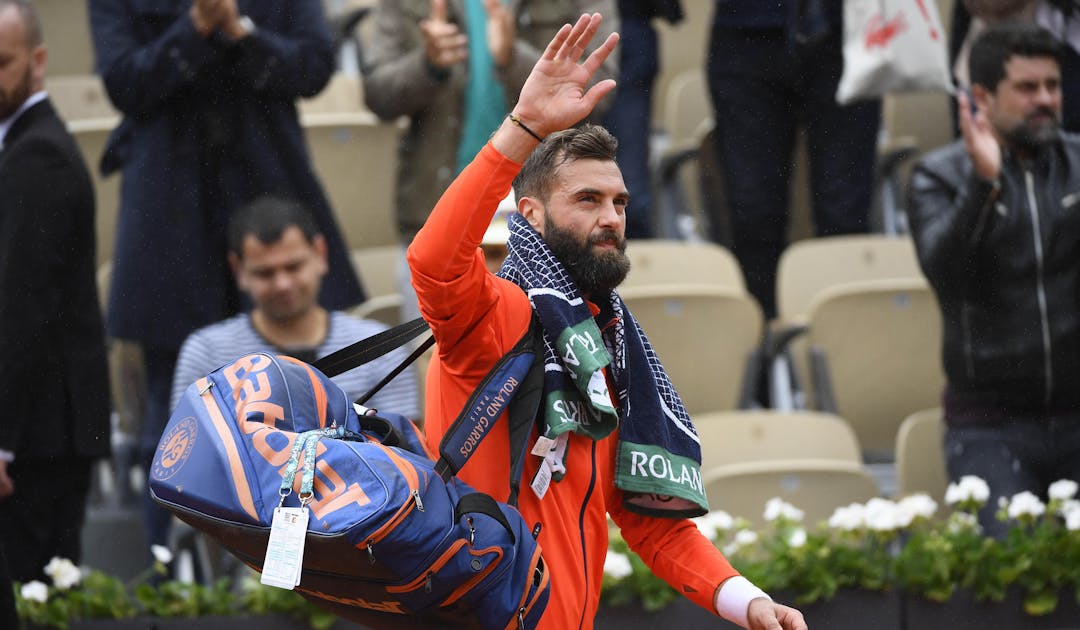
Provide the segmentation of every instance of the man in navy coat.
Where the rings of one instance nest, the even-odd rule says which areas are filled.
[[[231,211],[264,194],[293,198],[312,210],[329,247],[330,270],[319,299],[325,308],[340,309],[360,303],[363,295],[325,195],[312,171],[295,107],[295,99],[315,95],[326,85],[334,68],[332,44],[319,0],[90,0],[89,11],[98,71],[113,103],[125,116],[112,136],[102,159],[103,172],[124,171],[106,328],[111,337],[138,341],[142,345],[147,369],[148,404],[139,441],[143,457],[148,463],[167,419],[172,373],[179,347],[189,332],[239,311],[240,302],[226,259],[225,227]],[[149,543],[166,544],[169,518],[165,511],[149,507]]]
[[[91,180],[79,150],[43,91],[46,55],[39,21],[31,5],[23,0],[0,0],[0,297],[0,546],[0,563],[6,554],[10,576],[19,582],[44,578],[44,567],[54,555],[79,563],[80,539],[93,460],[109,455],[109,400],[103,327],[95,278],[94,195]],[[12,592],[0,565],[0,627],[16,627],[5,623],[2,599]]]

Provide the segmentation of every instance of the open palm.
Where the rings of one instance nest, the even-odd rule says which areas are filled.
[[[601,15],[581,15],[573,26],[564,25],[549,44],[524,83],[515,111],[518,117],[531,123],[531,127],[541,135],[568,128],[585,118],[596,106],[603,97],[615,87],[615,82],[609,79],[600,82],[586,90],[589,80],[614,49],[618,41],[618,35],[613,33],[581,63],[578,63],[601,24]]]

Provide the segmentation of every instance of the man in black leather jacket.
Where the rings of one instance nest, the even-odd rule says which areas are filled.
[[[963,139],[926,156],[912,173],[910,219],[920,262],[939,299],[943,317],[944,342],[943,357],[948,382],[944,396],[946,465],[951,480],[975,474],[989,483],[992,497],[979,517],[988,533],[1001,535],[1005,525],[994,518],[998,498],[1028,490],[1045,497],[1048,485],[1061,478],[1080,479],[1080,138],[1061,132],[1060,45],[1049,33],[1031,24],[1006,24],[987,30],[973,45],[969,62],[975,112],[966,93],[958,98]]]

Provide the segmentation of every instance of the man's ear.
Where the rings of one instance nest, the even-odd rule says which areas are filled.
[[[518,211],[531,227],[543,236],[544,216],[545,209],[544,205],[540,200],[533,197],[521,197],[518,201]]]
[[[48,54],[46,46],[43,43],[32,50],[30,59],[31,67],[31,79],[32,89],[36,92],[44,89],[44,84]]]
[[[227,255],[227,259],[238,287],[243,292],[247,292],[246,284],[243,278],[240,267],[242,261],[238,255],[234,252],[230,251]]]
[[[981,84],[972,84],[971,91],[972,101],[979,111],[988,112],[993,104],[994,97],[994,93]]]
[[[312,244],[318,259],[320,267],[320,276],[325,275],[328,271],[328,246],[325,237],[321,234],[315,234],[312,240]]]

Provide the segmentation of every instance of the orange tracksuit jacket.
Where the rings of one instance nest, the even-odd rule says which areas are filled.
[[[531,319],[531,307],[525,293],[517,286],[488,272],[478,246],[500,200],[506,196],[521,165],[500,154],[489,143],[448,189],[409,248],[408,258],[421,312],[434,331],[438,350],[431,362],[427,378],[425,428],[428,442],[436,453],[442,436],[485,374],[524,334]],[[690,521],[647,517],[626,511],[613,481],[617,434],[598,441],[572,434],[566,457],[567,474],[560,482],[553,483],[541,501],[528,486],[542,459],[526,454],[518,508],[530,527],[541,526],[538,540],[551,575],[551,596],[539,627],[557,630],[592,627],[598,605],[608,541],[607,513],[616,522],[629,546],[664,580],[702,607],[714,612],[714,594],[720,583],[738,573]],[[507,422],[498,422],[458,476],[465,482],[503,502],[508,496],[509,456]]]

